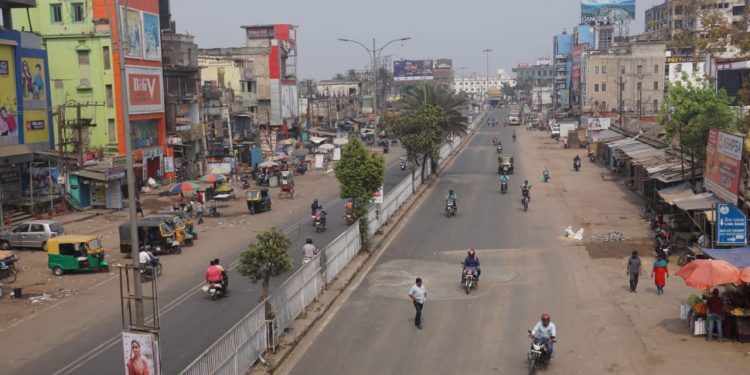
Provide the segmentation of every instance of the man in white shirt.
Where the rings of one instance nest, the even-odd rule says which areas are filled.
[[[313,241],[311,237],[306,238],[306,243],[307,244],[303,245],[303,263],[307,263],[320,251],[313,245]]]
[[[418,277],[415,283],[412,287],[408,295],[412,300],[416,310],[415,325],[418,329],[422,329],[421,321],[421,317],[422,311],[426,296],[426,290],[422,283],[422,279]]]
[[[556,329],[555,324],[551,322],[549,314],[545,313],[541,315],[541,321],[537,322],[531,332],[532,337],[536,337],[545,339],[545,343],[547,350],[548,354],[551,358],[553,349],[553,341],[556,336]]]

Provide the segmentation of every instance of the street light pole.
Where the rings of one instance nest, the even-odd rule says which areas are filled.
[[[487,96],[487,92],[489,88],[489,53],[493,52],[492,51],[491,49],[484,49],[483,51],[486,55],[486,84],[484,90],[483,96],[486,101]]]
[[[342,38],[337,39],[343,42],[350,42],[358,44],[366,50],[371,61],[373,81],[373,113],[375,117],[375,122],[377,126],[378,120],[377,110],[378,106],[378,99],[377,80],[378,76],[377,67],[377,60],[384,48],[395,42],[402,41],[406,41],[411,39],[411,37],[405,37],[403,38],[395,39],[388,42],[379,48],[376,47],[376,41],[373,37],[372,45],[371,49],[359,41]]]

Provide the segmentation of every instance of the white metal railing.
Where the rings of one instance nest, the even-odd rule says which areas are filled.
[[[294,272],[284,283],[273,291],[267,301],[261,302],[185,368],[181,373],[187,375],[243,375],[256,362],[269,346],[269,335],[275,348],[279,337],[320,294],[325,286],[333,282],[340,273],[362,248],[358,221],[326,246],[320,254]],[[422,183],[421,171],[409,175],[384,196],[382,204],[374,205],[368,210],[369,236],[374,235],[408,200]],[[443,145],[439,151],[439,163],[457,150],[461,142],[461,137],[455,137],[452,143]],[[265,317],[265,302],[270,302],[275,314],[274,320],[270,322]],[[486,112],[469,125],[469,131],[473,130],[486,116]],[[431,175],[431,168],[429,160],[426,165],[425,176]]]

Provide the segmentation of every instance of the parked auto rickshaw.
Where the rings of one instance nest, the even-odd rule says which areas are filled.
[[[137,221],[138,231],[138,245],[141,247],[148,245],[154,253],[173,253],[178,254],[181,252],[181,248],[175,236],[175,229],[162,219],[141,219]],[[132,243],[130,233],[130,223],[125,223],[119,226],[120,246],[120,252],[124,254],[131,254]]]
[[[180,243],[181,246],[193,246],[193,237],[188,232],[186,224],[184,223],[179,215],[171,214],[158,214],[148,216],[144,219],[158,219],[166,221],[168,224],[174,228],[176,240]]]
[[[156,215],[172,215],[179,216],[185,225],[187,230],[187,234],[191,235],[193,240],[198,240],[198,234],[193,223],[193,219],[190,214],[184,211],[177,210],[179,211],[170,211],[160,212]]]
[[[279,194],[279,200],[285,197],[294,199],[294,183],[291,171],[281,171],[280,189]]]
[[[232,186],[228,181],[226,181],[217,184],[215,189],[214,190],[214,197],[217,195],[228,194],[230,198],[234,199],[235,198],[235,194]]]
[[[66,272],[83,270],[88,271],[109,270],[109,264],[105,258],[105,250],[101,245],[100,239],[92,235],[64,235],[52,238],[47,241],[48,263],[48,267],[57,276],[61,276]]]
[[[512,155],[504,154],[498,155],[498,174],[513,174],[514,170],[514,159]]]
[[[269,211],[271,210],[271,200],[268,188],[260,188],[262,189],[249,190],[247,193],[247,205],[249,210],[252,215],[258,212]]]

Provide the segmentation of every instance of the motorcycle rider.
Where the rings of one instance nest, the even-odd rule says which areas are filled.
[[[544,182],[546,182],[551,179],[547,166],[545,166],[543,170],[543,178]]]
[[[573,160],[574,168],[576,168],[576,166],[577,164],[579,169],[580,167],[581,160],[579,156],[579,155],[576,155]]]
[[[139,262],[142,268],[147,266],[151,267],[155,267],[157,258],[156,258],[152,252],[148,251],[145,247],[141,247],[141,251],[139,253]]]
[[[553,342],[556,337],[556,329],[555,324],[551,322],[549,314],[545,313],[541,315],[541,319],[534,327],[531,332],[532,337],[540,338],[544,340],[547,351],[547,354],[551,359],[553,351]]]
[[[210,264],[205,273],[205,277],[208,284],[221,284],[223,287],[222,271],[220,267],[217,267],[215,260],[210,260]]]
[[[524,184],[522,185],[521,186],[522,198],[526,196],[529,201],[531,200],[530,194],[530,190],[532,186],[532,185],[529,184],[528,180],[524,180]]]
[[[322,209],[322,207],[319,203],[317,199],[314,199],[313,203],[311,205],[311,215],[314,216],[315,216],[318,209]]]
[[[475,284],[478,288],[479,284],[479,276],[481,275],[481,271],[479,267],[480,263],[478,256],[476,254],[475,248],[472,247],[468,249],[467,256],[463,262],[464,266],[462,276],[462,282],[463,280],[463,276],[466,272],[467,268],[470,268],[474,270]]]
[[[353,210],[354,204],[352,199],[349,199],[345,205],[345,209],[348,214],[351,214]]]
[[[326,226],[326,220],[327,212],[321,207],[320,207],[315,211],[314,211],[313,215],[320,220],[320,223],[323,228],[327,227]]]
[[[455,190],[450,189],[446,198],[446,200],[447,204],[452,205],[457,212],[457,196],[454,191]]]
[[[506,188],[506,190],[509,182],[509,176],[506,174],[502,174],[500,177],[501,186],[502,188],[502,184],[505,183]]]
[[[512,135],[513,140],[515,143],[516,139],[516,132],[517,131],[513,130]]]
[[[316,255],[317,255],[319,251],[315,245],[313,245],[313,240],[311,237],[307,237],[306,242],[302,249],[303,251],[303,263],[307,263],[308,262]]]
[[[215,266],[220,269],[222,278],[222,284],[225,290],[227,289],[228,285],[228,275],[225,270],[223,266],[221,265],[220,264],[219,258],[215,258],[214,261]]]

